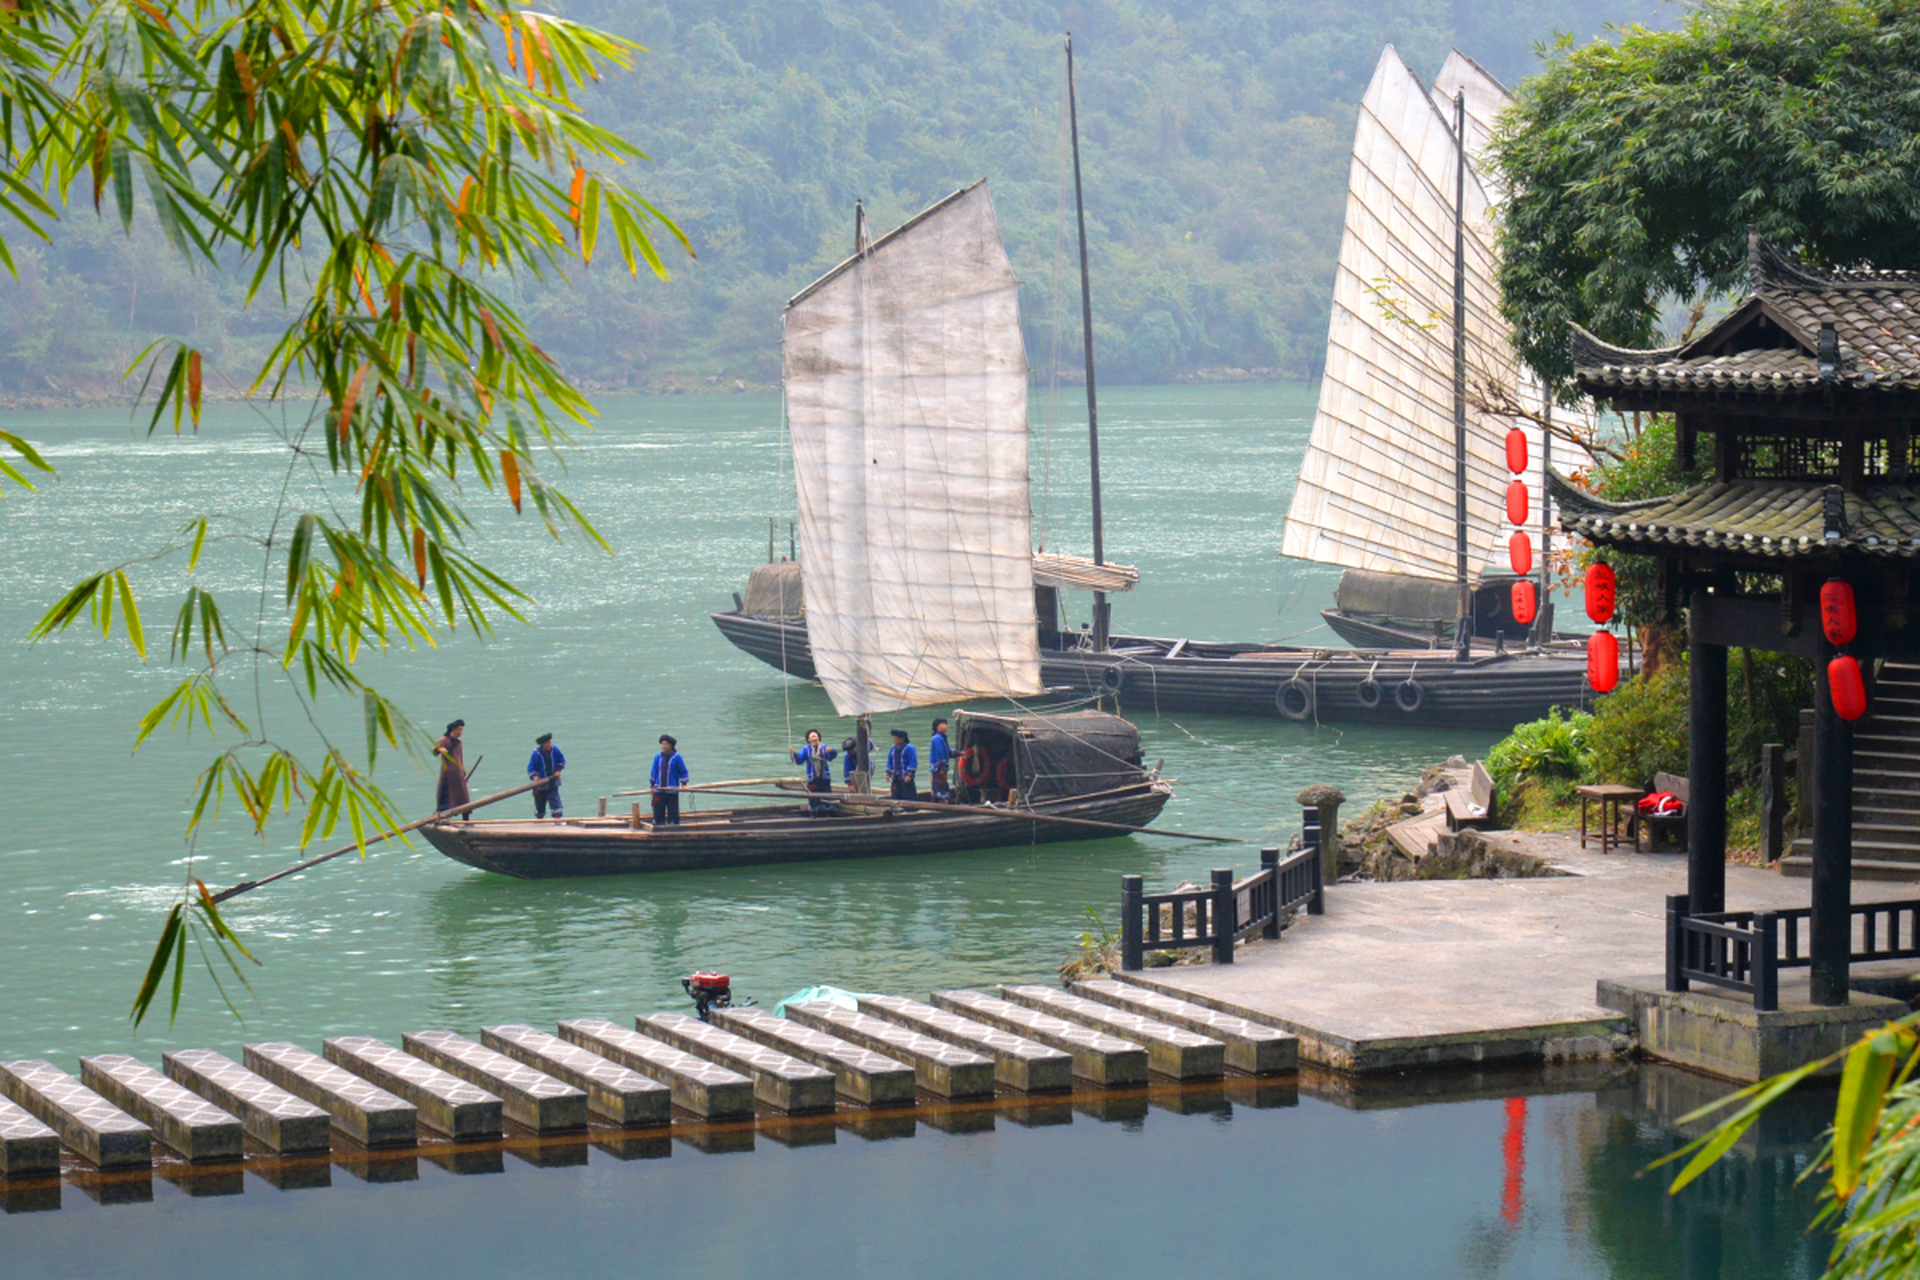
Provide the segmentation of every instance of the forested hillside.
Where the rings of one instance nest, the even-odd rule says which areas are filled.
[[[566,0],[567,12],[647,44],[636,73],[607,80],[593,111],[652,155],[630,180],[681,223],[699,252],[669,283],[625,277],[610,256],[565,285],[530,285],[521,296],[542,343],[591,384],[623,386],[767,384],[777,379],[779,312],[787,296],[850,249],[853,199],[863,197],[879,230],[967,181],[986,176],[1021,280],[1031,360],[1037,370],[1080,367],[1060,31],[1075,30],[1098,341],[1105,376],[1145,382],[1226,367],[1306,375],[1324,343],[1328,289],[1339,238],[1354,110],[1382,45],[1391,41],[1427,76],[1455,43],[1511,82],[1535,66],[1533,47],[1560,29],[1590,37],[1608,24],[1660,18],[1655,0],[1174,0],[662,0]],[[77,206],[52,246],[17,249],[22,279],[0,283],[0,389],[108,384],[144,342],[164,333],[188,337],[230,368],[269,328],[243,311],[239,273],[190,275],[147,228],[131,238]]]

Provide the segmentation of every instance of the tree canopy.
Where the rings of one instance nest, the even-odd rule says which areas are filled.
[[[1617,344],[1654,343],[1665,308],[1737,287],[1744,279],[1749,228],[1817,264],[1920,267],[1920,4],[1910,0],[1706,0],[1677,31],[1626,30],[1616,42],[1561,43],[1544,72],[1521,83],[1491,151],[1509,189],[1502,230],[1502,298],[1524,359],[1549,378],[1568,376],[1567,325],[1574,322]]]
[[[635,44],[510,2],[422,0],[34,0],[0,20],[1,139],[9,162],[0,200],[22,229],[47,237],[74,189],[126,232],[141,224],[187,269],[224,271],[265,315],[260,346],[214,353],[163,331],[141,357],[153,428],[198,423],[207,380],[223,377],[283,411],[260,419],[286,456],[279,498],[265,522],[206,511],[147,548],[100,547],[103,564],[49,608],[33,635],[45,639],[79,623],[123,635],[144,661],[147,588],[178,564],[187,574],[166,651],[187,673],[139,722],[135,744],[167,725],[214,735],[187,825],[188,837],[230,803],[258,830],[289,811],[299,817],[301,845],[347,827],[357,843],[400,819],[371,774],[381,746],[422,751],[426,736],[355,668],[366,652],[428,644],[455,626],[483,632],[525,598],[469,547],[468,494],[499,494],[518,512],[526,498],[545,530],[598,536],[542,471],[540,460],[591,408],[529,332],[503,286],[616,252],[628,272],[667,272],[656,240],[676,241],[678,229],[618,179],[617,166],[641,154],[631,143],[588,120],[576,99],[609,66],[631,65]],[[232,957],[241,947],[189,865],[134,1010],[143,1014],[170,968],[176,1009],[191,944]],[[222,546],[260,559],[259,588],[228,599],[193,576],[206,550]],[[340,736],[319,703],[344,697],[365,732]],[[6,439],[26,466],[45,465],[21,440]]]

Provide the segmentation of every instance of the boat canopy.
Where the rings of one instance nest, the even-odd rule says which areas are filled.
[[[1002,715],[961,711],[954,713],[959,751],[978,744],[995,756],[1011,748],[1023,797],[1030,801],[1043,801],[1102,793],[1139,784],[1145,778],[1138,728],[1121,717],[1091,710],[1041,715]]]
[[[1023,697],[1040,693],[1028,479],[1027,368],[1014,275],[983,182],[943,199],[890,234],[859,246],[855,255],[791,299],[784,317],[785,382],[810,646],[820,679],[840,715],[860,715],[983,697]]]
[[[1033,556],[1033,574],[1035,585],[1055,588],[1099,591],[1111,594],[1130,591],[1139,581],[1139,570],[1134,566],[1109,563],[1096,565],[1090,558],[1046,552],[1035,552]]]
[[[780,560],[757,567],[751,572],[740,611],[753,616],[789,619],[804,616],[801,566],[794,561]]]

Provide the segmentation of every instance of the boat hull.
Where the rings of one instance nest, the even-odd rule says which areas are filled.
[[[1518,723],[1542,717],[1552,708],[1577,709],[1591,705],[1596,696],[1587,684],[1584,654],[1577,649],[1475,654],[1462,663],[1450,651],[1329,649],[1241,644],[1200,644],[1141,637],[1115,637],[1108,653],[1064,647],[1041,647],[1041,675],[1048,688],[1114,697],[1123,711],[1184,712],[1258,716],[1308,723],[1356,723],[1507,730]],[[733,613],[713,614],[716,624],[739,648],[792,675],[813,679],[814,669],[804,623]]]
[[[831,818],[811,818],[805,806],[777,806],[687,814],[681,826],[633,829],[626,818],[441,822],[420,831],[445,856],[479,869],[523,879],[623,875],[927,854],[1104,838],[1122,834],[1113,830],[1038,819],[1020,814],[943,813],[933,810],[844,812]],[[1154,780],[1108,795],[1047,803],[1033,811],[1048,817],[1067,817],[1140,828],[1156,818],[1173,793],[1169,783]]]
[[[1410,620],[1387,619],[1374,615],[1355,614],[1336,609],[1321,610],[1322,617],[1330,629],[1355,648],[1418,649],[1439,653],[1451,649],[1452,637],[1450,629],[1444,635],[1430,623],[1423,628]],[[1553,636],[1552,647],[1584,651],[1584,640],[1579,636],[1557,631]],[[1494,652],[1499,646],[1495,639],[1482,635],[1475,637],[1473,644],[1476,651]]]

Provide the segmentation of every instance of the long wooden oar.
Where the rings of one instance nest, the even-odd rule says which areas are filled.
[[[798,793],[801,798],[810,796],[867,807],[933,811],[1059,823],[1117,831],[1215,843],[1247,843],[1243,838],[1210,835],[1035,812],[1031,810],[923,801],[902,800],[876,794],[870,797],[863,793],[838,792],[834,793]],[[793,800],[796,794],[731,790],[720,793],[735,796]]]
[[[677,789],[681,794],[721,791],[740,787],[778,785],[789,781],[800,782],[799,778],[777,777],[724,780],[708,783],[683,786]],[[621,790],[610,793],[611,797],[625,797],[651,794],[653,787]]]
[[[454,807],[369,838],[365,845],[370,846],[437,821],[468,813],[474,810],[524,793],[544,784],[545,779],[538,779],[514,788]],[[213,902],[218,904],[244,893],[298,873],[360,849],[360,845],[355,843],[298,863],[260,879],[245,881],[212,895]]]

